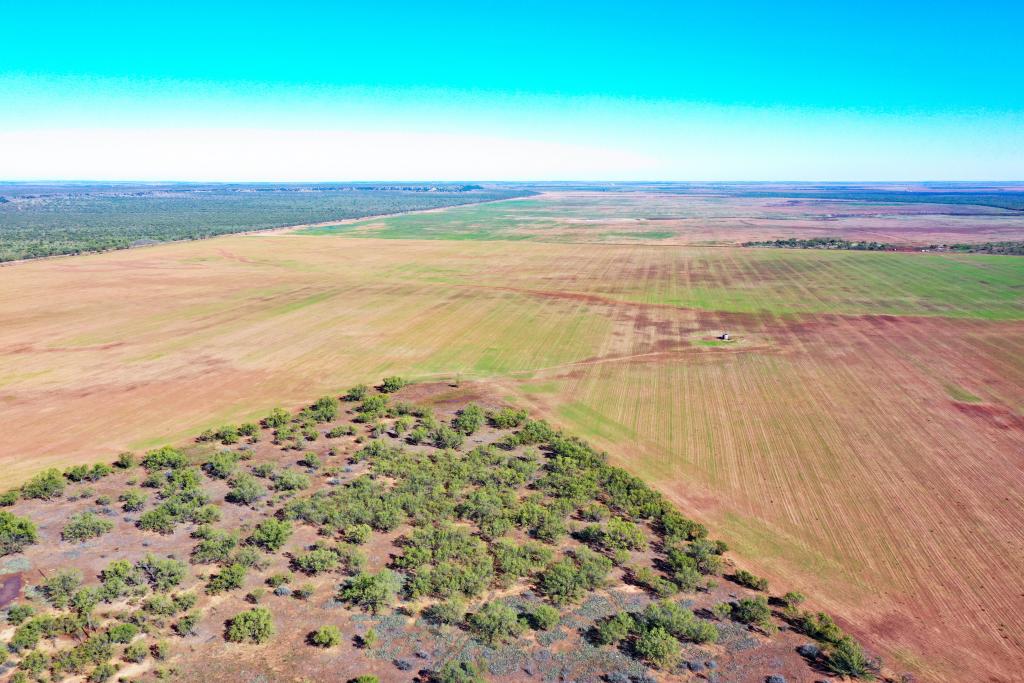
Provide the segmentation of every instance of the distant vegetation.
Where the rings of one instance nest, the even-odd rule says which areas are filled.
[[[871,241],[853,241],[837,238],[820,238],[802,239],[791,238],[762,241],[743,242],[743,247],[763,247],[797,249],[824,249],[866,251],[897,251],[896,245]],[[1011,255],[1024,255],[1024,241],[1004,241],[972,244],[962,243],[946,245],[931,245],[918,251]]]
[[[0,186],[0,261],[126,248],[149,243],[186,239],[199,239],[227,233],[429,209],[527,195],[531,192],[460,184],[416,185],[387,184],[315,185],[109,185],[44,185],[10,184]]]
[[[1024,255],[1024,241],[1002,241],[1000,242],[991,242],[975,244],[965,244],[961,243],[948,245],[933,245],[928,248],[929,251],[946,251],[960,253],[976,253],[1010,255]]]
[[[838,238],[820,238],[802,239],[790,238],[762,241],[745,242],[741,246],[748,247],[765,247],[803,249],[829,249],[875,251],[895,250],[893,245],[884,243],[851,241]]]

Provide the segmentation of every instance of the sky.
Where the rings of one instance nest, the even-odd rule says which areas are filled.
[[[1024,2],[641,2],[360,2],[132,3],[130,2],[4,3],[0,51],[0,179],[311,181],[378,180],[1024,180]]]

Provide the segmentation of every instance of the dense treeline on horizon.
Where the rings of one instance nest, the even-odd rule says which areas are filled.
[[[398,183],[308,184],[194,184],[64,183],[49,184],[31,183],[0,185],[0,262],[126,248],[141,244],[187,239],[200,239],[229,233],[438,208],[532,194],[522,189],[490,188],[464,183]]]

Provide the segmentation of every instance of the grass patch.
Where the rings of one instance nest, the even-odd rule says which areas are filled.
[[[971,393],[958,385],[951,383],[945,385],[946,390],[951,398],[956,401],[966,403],[982,403],[983,399]]]

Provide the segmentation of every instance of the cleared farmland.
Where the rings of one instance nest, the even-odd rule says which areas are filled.
[[[622,245],[348,239],[289,234],[234,237],[0,268],[0,405],[8,428],[0,436],[0,458],[9,484],[50,463],[82,461],[185,437],[218,423],[257,417],[282,398],[297,406],[322,393],[391,373],[472,378],[625,455],[621,461],[719,530],[737,549],[738,560],[771,576],[778,586],[805,589],[899,667],[918,669],[929,680],[1012,680],[1024,650],[1019,572],[1024,552],[1024,260],[1008,257],[812,252]],[[436,216],[527,205],[535,199],[450,210]],[[720,345],[713,337],[727,329],[735,341]]]
[[[423,213],[368,219],[306,229],[306,233],[397,239],[439,239],[462,240],[493,239],[556,242],[681,244],[690,245],[733,245],[747,241],[786,238],[804,239],[837,237],[842,239],[881,242],[905,247],[1022,239],[1024,235],[1024,213],[1018,210],[982,205],[804,197],[768,196],[750,197],[733,194],[695,194],[680,188],[679,193],[659,192],[555,192],[520,200],[455,208],[439,213]]]

